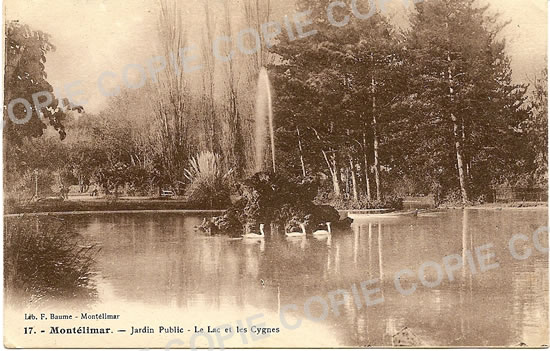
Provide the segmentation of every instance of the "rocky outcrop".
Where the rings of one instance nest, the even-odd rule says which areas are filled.
[[[294,181],[271,173],[260,172],[247,179],[239,184],[233,205],[221,216],[212,218],[204,221],[200,228],[211,233],[226,233],[240,236],[247,228],[256,228],[261,223],[268,225],[272,224],[289,229],[297,227],[303,222],[309,232],[322,223],[330,222],[336,227],[350,227],[352,220],[348,219],[341,221],[338,211],[327,205],[315,205],[314,200],[318,192],[318,185],[313,178],[308,178]]]

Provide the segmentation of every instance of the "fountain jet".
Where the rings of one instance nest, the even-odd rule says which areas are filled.
[[[256,150],[255,160],[256,172],[262,171],[264,163],[264,156],[266,144],[266,135],[267,127],[269,126],[273,172],[276,170],[274,133],[272,103],[272,95],[270,83],[267,71],[263,66],[259,73],[256,98],[255,125],[255,152]]]

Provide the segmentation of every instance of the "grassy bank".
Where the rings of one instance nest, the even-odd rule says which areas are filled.
[[[42,202],[10,203],[5,204],[4,214],[39,213],[48,212],[53,213],[57,212],[112,211],[128,211],[151,210],[163,211],[172,210],[225,210],[222,208],[205,208],[204,206],[198,207],[183,200],[173,199],[122,198],[117,200],[109,199],[98,199],[88,200],[82,199],[59,201]],[[525,208],[548,207],[548,202],[511,202],[509,203],[491,203],[466,206],[466,208],[478,209],[519,208]],[[463,206],[452,204],[438,206],[441,209],[452,209],[463,208]],[[359,208],[353,207],[345,208],[344,204],[339,204],[342,206],[337,206],[338,209],[355,209],[384,208],[375,206],[366,208]],[[397,207],[385,206],[385,208],[399,208]],[[415,208],[410,205],[406,208]]]
[[[494,203],[478,204],[466,206],[450,205],[442,205],[438,207],[441,209],[457,209],[461,208],[478,209],[492,209],[515,208],[548,208],[548,202],[509,202],[507,203]]]
[[[4,214],[32,213],[51,212],[65,212],[88,211],[120,211],[143,210],[194,210],[198,209],[185,201],[179,200],[136,199],[120,199],[116,200],[98,199],[93,200],[73,200],[42,202],[14,203],[6,204]],[[207,208],[201,208],[202,211]],[[220,210],[215,208],[213,210]]]

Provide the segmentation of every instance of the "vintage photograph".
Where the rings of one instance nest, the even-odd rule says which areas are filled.
[[[3,339],[5,348],[207,348],[455,348],[466,347],[549,348],[548,139],[548,2],[539,0],[3,0],[3,86]]]

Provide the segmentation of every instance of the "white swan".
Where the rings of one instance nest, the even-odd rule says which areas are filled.
[[[299,237],[306,236],[306,230],[304,224],[300,223],[300,226],[302,230],[302,232],[285,232],[286,236],[289,237]]]
[[[330,235],[331,233],[331,223],[329,222],[326,223],[327,228],[326,230],[322,229],[314,231],[313,234],[314,235],[321,236]]]
[[[260,224],[259,226],[260,234],[254,233],[250,233],[242,235],[243,238],[257,239],[261,239],[264,238],[265,235],[264,230],[264,224]]]

